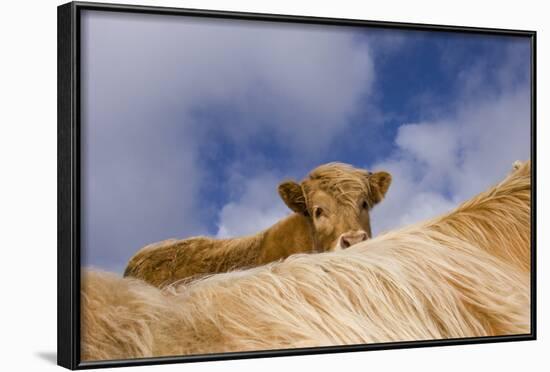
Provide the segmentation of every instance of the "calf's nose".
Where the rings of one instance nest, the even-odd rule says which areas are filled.
[[[347,248],[353,245],[361,242],[367,240],[368,236],[366,232],[362,230],[358,230],[360,231],[354,231],[348,232],[344,234],[340,237],[340,246],[343,248]]]

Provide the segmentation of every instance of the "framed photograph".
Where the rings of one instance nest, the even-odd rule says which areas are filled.
[[[122,5],[73,2],[58,7],[58,365],[73,369],[511,341],[536,339],[535,170],[536,32],[511,30]]]

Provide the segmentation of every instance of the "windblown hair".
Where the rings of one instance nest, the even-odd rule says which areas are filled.
[[[160,290],[138,280],[118,277],[112,274],[88,271],[83,273],[81,293],[81,351],[83,360],[98,360],[321,346],[518,334],[530,332],[529,260],[524,257],[529,247],[530,163],[526,163],[497,186],[465,203],[449,214],[433,220],[394,231],[344,250],[313,255],[294,255],[283,261],[248,270],[221,274]]]
[[[531,182],[530,178],[531,168],[530,162],[523,164],[516,162],[512,173],[498,185],[480,194],[459,206],[455,211],[448,215],[431,221],[426,226],[447,236],[457,237],[475,243],[477,247],[505,261],[526,272],[530,272],[531,210]]]

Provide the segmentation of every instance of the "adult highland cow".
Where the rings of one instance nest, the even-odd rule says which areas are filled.
[[[84,272],[81,284],[81,353],[83,361],[257,350],[399,341],[521,334],[530,333],[530,162],[508,176],[504,181],[439,218],[387,233],[344,250],[313,255],[294,255],[283,261],[243,271],[215,275],[193,282],[160,290],[142,281],[99,272]]]

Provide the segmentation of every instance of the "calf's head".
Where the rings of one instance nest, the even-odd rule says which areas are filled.
[[[362,169],[355,168],[350,165],[339,163],[328,163],[315,169],[300,183],[293,181],[286,181],[280,184],[278,190],[281,197],[287,206],[295,212],[306,216],[311,229],[313,245],[313,249],[320,252],[338,249],[347,248],[371,237],[371,231],[369,211],[383,199],[391,183],[391,175],[383,171],[373,173]]]

